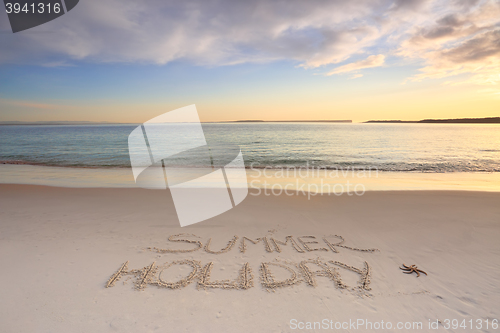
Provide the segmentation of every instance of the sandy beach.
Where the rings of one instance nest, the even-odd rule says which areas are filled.
[[[0,311],[0,331],[5,332],[289,332],[301,329],[308,331],[397,331],[398,324],[413,326],[408,331],[431,331],[428,325],[438,325],[438,331],[452,331],[453,320],[473,327],[456,331],[498,331],[492,326],[500,317],[500,246],[500,193],[463,191],[368,191],[362,196],[313,196],[310,201],[302,194],[291,196],[255,196],[255,189],[240,205],[224,214],[190,227],[180,228],[168,191],[136,189],[63,188],[42,186],[1,184],[0,189],[0,280],[2,284]],[[402,264],[415,265],[428,275],[405,274],[400,268]]]
[[[500,333],[500,0],[268,1],[138,1],[126,0],[94,1],[65,0],[61,1],[5,1],[0,17],[0,128],[0,333],[112,333],[443,332]]]

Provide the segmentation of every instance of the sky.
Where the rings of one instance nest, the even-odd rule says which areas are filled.
[[[201,121],[260,120],[312,120],[351,119],[356,122],[374,119],[392,119],[415,120],[429,118],[500,117],[500,0],[437,0],[263,1],[205,0],[183,1],[82,0],[73,10],[55,20],[34,28],[13,34],[5,11],[0,11],[0,121],[101,121],[141,123],[165,112],[196,103]]]

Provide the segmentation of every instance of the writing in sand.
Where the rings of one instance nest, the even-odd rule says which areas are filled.
[[[248,262],[243,263],[235,278],[231,280],[211,280],[211,273],[214,266],[214,261],[203,264],[199,261],[191,259],[169,261],[159,266],[154,262],[144,268],[128,270],[129,261],[123,263],[120,267],[109,279],[106,284],[106,288],[113,287],[118,280],[124,276],[135,277],[135,288],[141,290],[150,285],[172,289],[180,289],[196,282],[197,289],[215,288],[239,290],[247,290],[254,287],[254,276],[252,268]],[[317,277],[324,277],[330,280],[336,288],[360,292],[369,291],[371,267],[365,260],[363,267],[357,267],[333,260],[326,260],[317,258],[302,260],[298,262],[275,259],[269,262],[261,262],[259,266],[260,285],[267,291],[273,291],[278,288],[284,288],[303,283],[312,287],[317,287]],[[339,249],[371,253],[378,251],[378,249],[363,249],[344,245],[345,240],[342,236],[336,235],[324,236],[320,239],[315,236],[287,236],[283,239],[278,239],[274,237],[264,237],[252,239],[235,235],[224,248],[217,250],[211,248],[212,237],[203,244],[199,236],[191,234],[178,234],[168,237],[169,242],[184,243],[184,248],[165,249],[156,247],[148,247],[147,250],[163,254],[170,253],[184,253],[202,251],[217,255],[231,251],[239,241],[239,252],[245,253],[249,244],[262,244],[266,252],[281,252],[284,246],[290,246],[297,253],[303,254],[316,251],[339,253]],[[187,266],[191,272],[177,281],[169,281],[165,276],[169,270],[173,270],[175,266]],[[357,286],[351,287],[342,281],[341,268],[355,273],[359,276]],[[274,273],[278,273],[286,278],[277,279]]]

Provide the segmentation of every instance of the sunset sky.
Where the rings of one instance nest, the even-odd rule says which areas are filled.
[[[500,1],[450,0],[285,1],[250,1],[212,0],[180,1],[82,0],[72,11],[53,21],[29,30],[12,34],[5,10],[0,12],[0,121],[104,121],[141,123],[159,114],[195,103],[202,121],[215,121],[249,119],[277,120],[350,119],[357,121],[373,119],[405,119],[479,117],[500,116]]]

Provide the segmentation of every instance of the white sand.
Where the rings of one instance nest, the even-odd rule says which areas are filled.
[[[294,332],[291,322],[354,321],[361,319],[374,323],[423,322],[423,332],[428,332],[429,320],[442,322],[438,331],[445,331],[446,319],[473,321],[483,320],[483,331],[500,331],[491,329],[491,320],[500,318],[500,193],[423,191],[393,192],[368,192],[363,196],[316,196],[309,200],[303,196],[250,196],[236,208],[222,215],[190,227],[180,228],[168,192],[136,189],[78,189],[23,185],[0,185],[0,299],[0,332]],[[175,290],[148,285],[141,292],[134,288],[135,276],[124,276],[110,288],[105,288],[106,282],[124,262],[129,261],[128,270],[140,269],[155,262],[159,265],[185,259],[201,261],[201,267],[213,261],[211,280],[234,280],[246,261],[253,272],[255,286],[246,290],[197,289],[197,281]],[[362,269],[366,260],[371,269],[371,289],[363,297],[360,292],[339,288],[327,277],[316,277],[317,287],[309,286],[305,281],[269,292],[261,285],[259,268],[262,262],[272,262],[277,258],[296,262],[319,257],[322,262],[337,261]],[[299,253],[287,244],[281,252],[266,252],[262,242],[254,245],[248,241],[246,253],[239,252],[241,238],[274,237],[283,241],[286,236],[315,236],[320,244],[309,246],[326,247],[321,236],[333,234],[344,236],[346,246],[364,249],[377,248],[379,252],[363,252],[337,247],[338,253],[323,251]],[[204,246],[211,237],[211,250],[224,248],[235,234],[240,238],[231,250],[222,254],[211,254],[202,249],[194,252],[161,254],[147,250],[149,246],[167,249],[192,249],[194,244],[169,242],[167,237],[181,233],[191,233],[199,236]],[[186,266],[173,266],[161,274],[172,282],[190,273]],[[349,287],[358,287],[359,274],[338,267],[338,273]],[[402,263],[416,265],[429,276],[405,275],[399,268]],[[278,267],[269,266],[278,281],[289,276]],[[356,329],[316,330],[321,331],[367,331],[363,325]],[[458,329],[459,333],[482,330]]]

